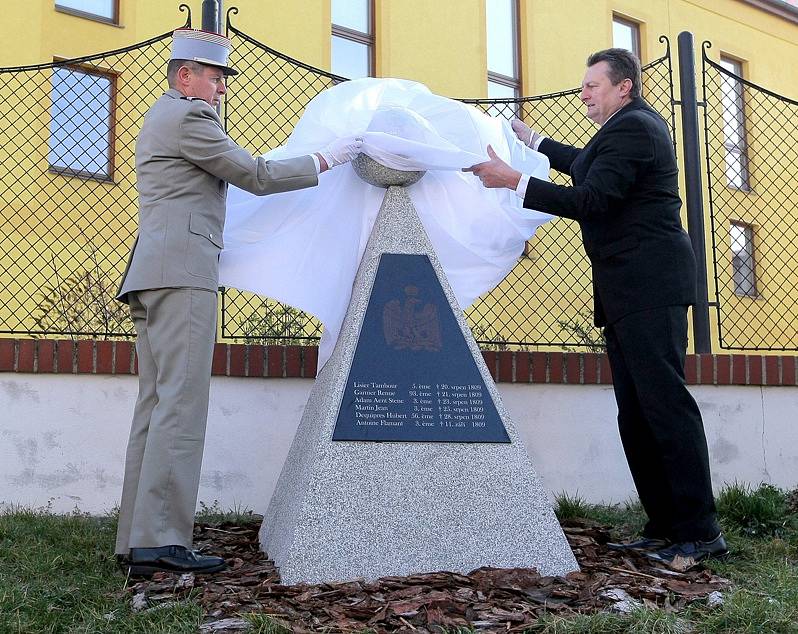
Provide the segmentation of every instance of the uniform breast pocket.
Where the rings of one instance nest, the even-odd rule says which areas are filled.
[[[186,251],[186,269],[190,274],[214,280],[218,279],[218,262],[219,254],[223,246],[223,242],[220,228],[211,224],[205,217],[192,214],[189,221],[188,241]]]

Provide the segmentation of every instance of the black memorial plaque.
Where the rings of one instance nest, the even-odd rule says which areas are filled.
[[[332,439],[338,441],[475,442],[510,443],[508,435],[427,255],[382,254],[342,401]]]

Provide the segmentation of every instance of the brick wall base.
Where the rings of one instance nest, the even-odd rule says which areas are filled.
[[[51,374],[135,374],[137,370],[134,342],[128,341],[29,339],[0,339],[0,372]],[[573,384],[612,384],[607,355],[595,353],[559,352],[483,351],[483,357],[495,381],[510,383]],[[798,356],[742,354],[703,354],[687,356],[685,371],[688,385],[704,385],[798,386]],[[212,370],[214,376],[273,378],[314,378],[317,370],[318,346],[272,346],[216,343]]]

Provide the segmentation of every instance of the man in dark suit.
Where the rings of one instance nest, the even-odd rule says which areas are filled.
[[[581,150],[543,137],[518,120],[512,124],[518,138],[548,157],[555,170],[571,175],[573,186],[560,186],[516,172],[487,148],[491,160],[468,168],[488,187],[514,188],[526,207],[579,221],[584,247],[592,265],[595,325],[603,326],[618,408],[619,429],[627,460],[648,520],[641,539],[613,547],[647,552],[648,557],[670,563],[678,556],[700,560],[729,553],[717,522],[711,483],[707,446],[699,408],[684,384],[684,364],[687,342],[687,307],[696,301],[696,263],[689,238],[680,224],[677,163],[667,123],[641,97],[640,61],[625,49],[610,49],[590,55],[580,97],[587,109],[587,116],[601,127]]]

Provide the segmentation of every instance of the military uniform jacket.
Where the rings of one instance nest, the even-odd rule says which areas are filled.
[[[541,141],[539,151],[549,157],[552,167],[571,176],[574,186],[561,186],[530,177],[523,206],[576,220],[580,223],[585,251],[592,264],[595,321],[598,326],[610,324],[630,313],[661,306],[694,304],[696,295],[696,263],[689,238],[681,225],[677,166],[673,145],[666,122],[640,98],[635,98],[607,121],[583,149],[577,148],[548,139]]]
[[[116,297],[124,302],[129,291],[164,288],[195,288],[217,291],[219,254],[222,248],[228,182],[257,196],[298,189],[316,185],[318,181],[314,160],[309,156],[279,161],[269,161],[254,157],[227,137],[215,109],[202,100],[185,98],[178,91],[170,89],[147,111],[136,145],[136,168],[139,203],[139,229]]]

